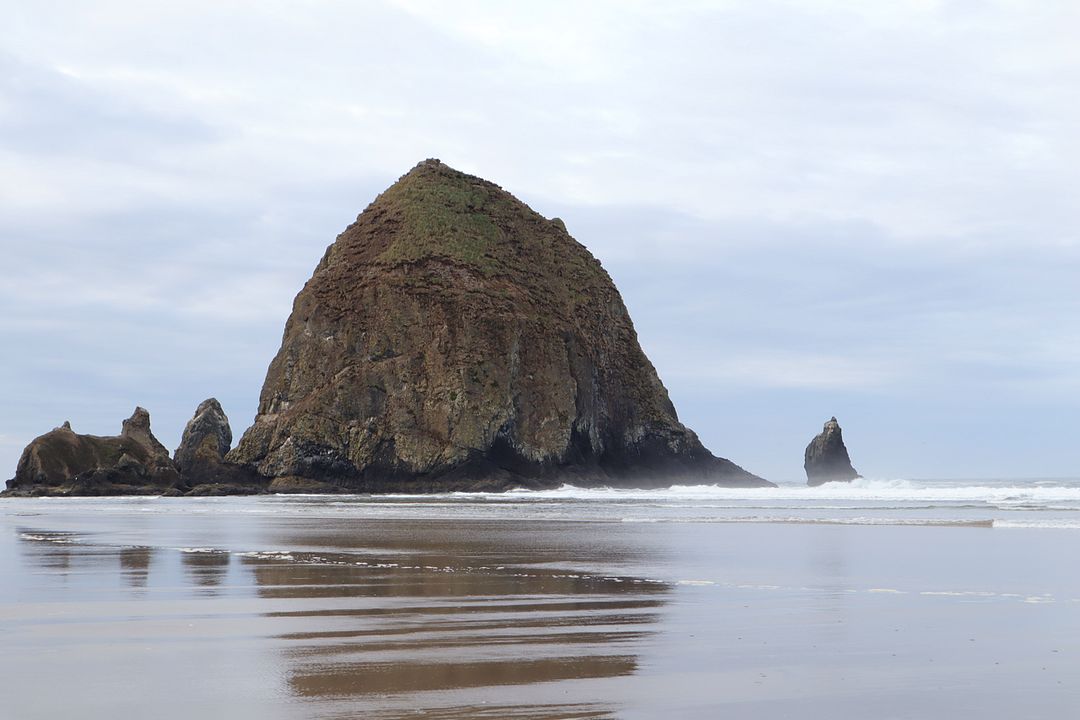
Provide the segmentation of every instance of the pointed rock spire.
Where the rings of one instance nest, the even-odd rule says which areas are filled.
[[[835,416],[825,423],[822,433],[815,437],[806,448],[804,456],[804,466],[807,476],[807,485],[814,486],[835,481],[849,482],[861,476],[853,468],[843,440],[840,426]]]
[[[180,445],[175,452],[174,459],[181,473],[185,474],[198,462],[221,462],[232,447],[232,433],[229,421],[217,399],[209,398],[199,405],[193,417],[185,427]]]

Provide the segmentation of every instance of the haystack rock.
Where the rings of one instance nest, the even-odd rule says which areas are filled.
[[[822,433],[815,437],[805,450],[804,463],[808,486],[815,486],[834,481],[848,482],[861,477],[853,468],[842,438],[842,432],[836,418],[832,417],[824,426]]]
[[[770,484],[727,460],[713,456],[678,419],[668,394],[641,348],[620,295],[599,262],[568,234],[562,221],[546,219],[497,186],[429,159],[417,166],[377,198],[332,244],[295,300],[280,350],[269,367],[255,421],[228,457],[274,479],[271,490],[432,491],[554,487],[565,482],[582,485],[649,486],[690,483],[760,486]]]
[[[14,478],[7,483],[8,490],[18,494],[64,494],[77,495],[156,494],[174,487],[179,477],[167,450],[151,433],[149,412],[138,406],[131,417],[123,421],[120,436],[96,436],[75,433],[68,422],[31,442],[23,452]]]

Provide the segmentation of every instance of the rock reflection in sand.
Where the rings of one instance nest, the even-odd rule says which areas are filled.
[[[608,575],[588,568],[618,566],[623,548],[590,534],[550,532],[548,525],[529,535],[496,522],[419,528],[404,522],[370,522],[361,529],[315,521],[259,526],[237,546],[224,541],[237,527],[206,533],[195,547],[126,529],[120,536],[106,529],[72,535],[21,528],[18,557],[40,579],[35,589],[40,600],[74,602],[62,633],[72,668],[100,668],[104,678],[144,664],[139,655],[172,657],[168,672],[143,674],[147,683],[173,684],[171,675],[196,677],[205,702],[231,702],[235,717],[336,717],[394,718],[417,712],[436,718],[600,718],[618,712],[619,691],[604,682],[631,676],[672,590],[668,584],[636,577]],[[109,648],[139,647],[103,665],[92,660],[105,652],[97,639],[111,637]],[[184,697],[177,697],[171,716],[183,716]],[[234,697],[213,699],[215,683]],[[50,634],[45,614],[32,625]]]
[[[450,556],[441,545],[438,556],[396,546],[393,555],[334,553],[289,553],[289,559],[243,557],[255,575],[260,595],[269,599],[305,599],[302,608],[271,613],[294,629],[278,636],[285,644],[289,687],[298,696],[347,710],[351,702],[362,702],[367,717],[391,717],[409,708],[429,708],[435,717],[598,717],[610,715],[614,708],[591,703],[555,704],[521,701],[521,686],[627,676],[638,668],[633,645],[643,639],[670,589],[666,585],[633,578],[598,577],[554,570],[461,562],[476,552]],[[480,690],[487,705],[459,704],[471,691]],[[562,697],[562,692],[551,692],[547,698]]]
[[[119,562],[123,575],[130,586],[134,588],[146,588],[154,552],[152,548],[144,547],[127,547],[119,549]]]
[[[193,584],[210,590],[222,584],[228,571],[231,560],[231,554],[223,551],[207,550],[203,551],[184,551],[181,555],[183,565],[189,577]]]
[[[672,511],[665,505],[652,511],[615,500],[589,508],[571,501],[534,519],[516,505],[491,518],[492,501],[310,498],[28,501],[0,506],[0,675],[5,682],[0,714],[5,719],[79,716],[83,720],[154,716],[155,720],[228,717],[232,720],[463,718],[554,720],[558,718],[793,718],[899,717],[1070,718],[1077,715],[1078,585],[1072,529],[977,530],[936,526],[851,526],[810,523],[611,522],[603,518]],[[557,509],[566,517],[592,513],[594,520],[555,519]]]

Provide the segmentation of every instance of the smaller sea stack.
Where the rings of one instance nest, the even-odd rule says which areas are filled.
[[[74,433],[69,422],[33,440],[24,450],[14,478],[8,481],[3,495],[24,496],[169,495],[240,495],[266,492],[270,481],[249,467],[229,463],[223,458],[230,449],[232,434],[228,419],[217,400],[212,398],[201,403],[185,430],[174,460],[150,430],[150,413],[138,406],[131,417],[123,421],[121,434],[114,436],[98,436]]]
[[[199,405],[193,417],[186,425],[181,442],[174,455],[174,461],[181,478],[177,490],[188,495],[236,495],[253,494],[265,491],[268,481],[250,468],[225,462],[225,456],[230,451],[233,437],[229,420],[217,399],[209,398]]]
[[[231,448],[232,434],[228,419],[216,398],[209,398],[199,405],[194,416],[186,425],[181,442],[174,455],[174,460],[181,473],[189,473],[199,467],[220,464]]]
[[[824,426],[823,431],[812,440],[805,450],[804,463],[808,486],[818,486],[828,482],[848,482],[861,477],[852,466],[847,449],[843,441],[841,428],[836,418],[832,417]]]
[[[50,495],[95,495],[158,494],[177,484],[179,476],[166,448],[155,438],[150,429],[150,415],[144,408],[137,407],[130,418],[123,421],[120,436],[95,436],[75,433],[68,422],[31,442],[22,454],[15,477],[7,483],[8,491],[17,494]]]

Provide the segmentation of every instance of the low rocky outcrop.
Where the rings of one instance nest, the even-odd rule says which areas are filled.
[[[174,460],[150,430],[150,414],[140,406],[123,424],[120,436],[98,436],[74,433],[69,422],[31,441],[22,454],[15,477],[7,482],[6,495],[25,496],[52,495],[234,495],[266,492],[269,482],[250,467],[228,463],[223,459],[230,448],[232,435],[227,419],[218,401],[211,399],[201,404],[186,428]]]
[[[131,417],[123,421],[121,433],[116,436],[96,436],[75,433],[68,422],[31,442],[24,451],[19,461],[15,477],[7,483],[9,493],[15,494],[104,495],[129,494],[159,494],[175,487],[180,478],[167,450],[151,433],[149,412],[138,406]]]
[[[843,441],[841,428],[836,418],[832,417],[824,426],[822,433],[815,437],[806,448],[804,458],[804,466],[807,476],[807,485],[816,486],[829,482],[848,482],[861,477],[852,466],[847,449]]]
[[[496,185],[429,159],[417,166],[377,198],[333,243],[295,300],[279,352],[269,367],[255,421],[228,458],[273,479],[272,489],[419,492],[553,487],[562,484],[652,487],[688,482],[759,487],[771,484],[707,450],[692,430],[680,423],[667,392],[642,349],[618,290],[597,259],[569,235],[562,220],[548,220]]]

